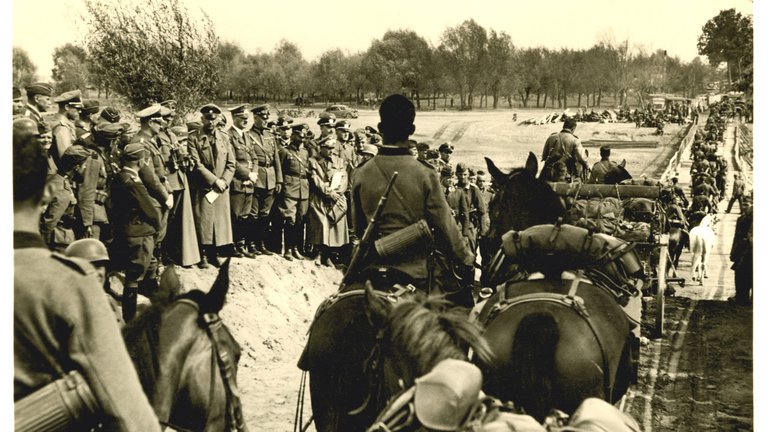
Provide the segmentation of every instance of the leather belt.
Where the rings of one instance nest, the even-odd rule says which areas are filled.
[[[286,173],[288,174],[284,174],[284,176],[295,177],[297,177],[303,179],[307,179],[307,175],[306,174],[302,174]]]
[[[268,164],[260,162],[258,162],[258,166],[263,167],[271,167],[275,165],[272,163]]]

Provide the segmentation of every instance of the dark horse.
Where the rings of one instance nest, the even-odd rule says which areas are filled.
[[[471,347],[477,357],[490,361],[490,352],[478,326],[470,322],[464,309],[452,309],[447,301],[439,297],[428,297],[423,293],[402,288],[387,292],[372,289],[370,285],[359,284],[328,299],[320,308],[312,325],[308,344],[299,366],[309,371],[312,408],[317,431],[363,431],[372,424],[391,396],[412,385],[415,378],[427,373],[440,361],[447,358],[467,359],[467,350]]]
[[[511,400],[541,422],[552,407],[571,413],[588,396],[613,401],[622,396],[629,384],[629,368],[622,367],[629,354],[628,345],[629,323],[622,309],[608,292],[585,281],[575,284],[570,280],[561,280],[559,267],[545,271],[545,279],[508,283],[499,286],[506,300],[500,302],[507,307],[492,308],[502,300],[499,291],[490,298],[480,317],[486,326],[484,334],[495,356],[493,363],[480,365],[485,377],[484,391],[503,400]],[[561,201],[550,186],[534,177],[538,167],[536,157],[531,153],[524,168],[514,170],[508,174],[502,173],[491,160],[485,158],[498,190],[490,205],[492,234],[499,245],[501,235],[510,230],[522,230],[534,225],[553,223],[566,214]],[[505,281],[504,273],[496,271],[490,282],[495,285]],[[567,295],[572,289],[584,303],[569,301]],[[513,302],[518,296],[527,301]]]
[[[218,277],[207,294],[197,290],[180,295],[180,283],[173,267],[168,267],[161,278],[157,295],[153,296],[153,304],[124,327],[123,334],[129,354],[135,366],[145,393],[162,425],[185,431],[245,431],[236,385],[237,364],[240,357],[240,347],[218,316],[218,312],[222,309],[229,286],[228,261],[221,267]]]

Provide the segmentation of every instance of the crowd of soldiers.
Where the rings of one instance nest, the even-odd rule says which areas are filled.
[[[124,272],[123,317],[127,320],[135,316],[137,294],[147,295],[156,289],[159,266],[173,263],[184,266],[220,266],[222,257],[255,258],[259,255],[281,254],[287,260],[313,259],[319,265],[345,267],[358,236],[352,226],[351,187],[357,168],[377,154],[383,137],[371,126],[353,131],[349,122],[325,113],[318,118],[319,136],[314,136],[308,125],[283,114],[270,122],[270,105],[229,107],[231,125],[222,109],[211,103],[200,108],[200,120],[177,126],[175,101],[169,99],[128,115],[138,120],[138,128],[133,128],[124,114],[113,107],[100,107],[98,101],[84,100],[78,89],[54,96],[52,87],[42,82],[26,86],[26,102],[20,115],[34,121],[38,128],[40,144],[48,154],[49,174],[47,190],[50,197],[41,219],[40,233],[53,251],[88,250],[80,244],[85,240],[100,258],[109,257],[110,271]],[[409,154],[440,173],[441,186],[460,231],[474,252],[488,231],[487,204],[492,194],[483,171],[474,172],[461,162],[454,167],[450,159],[454,149],[448,142],[431,151],[428,144],[407,140]],[[59,107],[52,122],[42,118],[51,103]]]

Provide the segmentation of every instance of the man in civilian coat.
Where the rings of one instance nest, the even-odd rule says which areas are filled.
[[[202,128],[193,130],[189,134],[188,143],[190,156],[196,164],[196,169],[190,174],[190,185],[193,189],[193,207],[198,237],[202,249],[200,268],[207,268],[209,262],[215,266],[220,265],[217,256],[217,250],[233,243],[230,209],[230,203],[228,190],[235,171],[236,161],[229,144],[229,139],[226,133],[217,128],[222,112],[220,108],[213,104],[208,104],[201,108],[202,120]]]

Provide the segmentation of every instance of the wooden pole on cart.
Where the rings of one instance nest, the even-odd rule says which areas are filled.
[[[656,319],[654,337],[659,338],[664,336],[665,291],[666,287],[666,277],[668,254],[668,250],[669,234],[662,234],[659,238],[659,254],[656,277],[657,288],[656,301]]]

